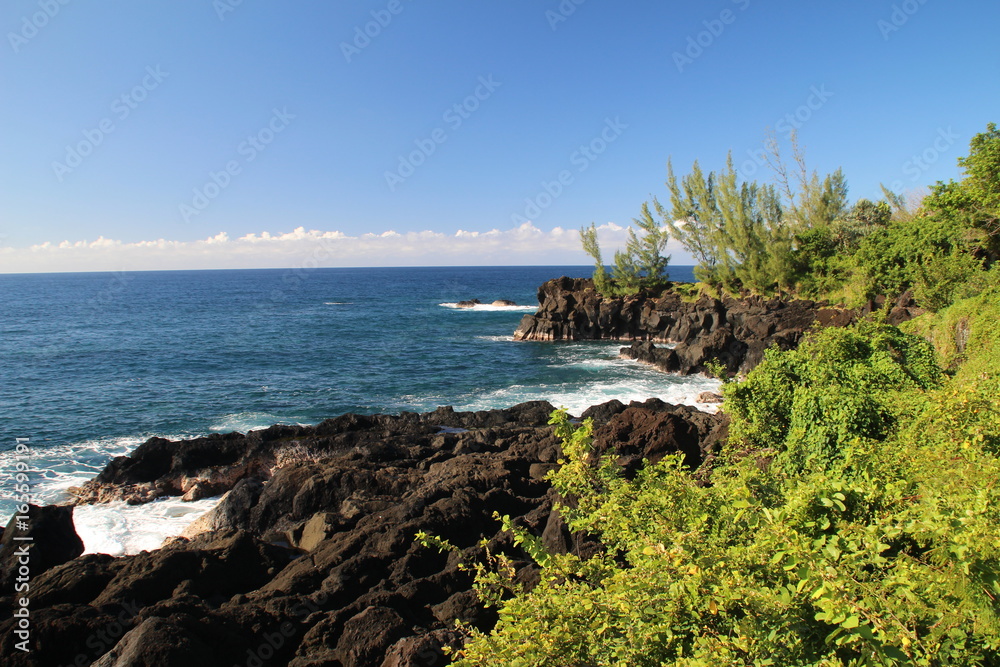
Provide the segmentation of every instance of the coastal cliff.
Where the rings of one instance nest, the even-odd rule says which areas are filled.
[[[632,347],[622,349],[623,355],[656,365],[666,371],[687,374],[704,372],[710,362],[721,363],[730,374],[747,372],[760,362],[766,349],[773,345],[785,350],[797,346],[805,332],[814,327],[845,326],[883,306],[885,302],[872,302],[859,309],[847,309],[809,300],[759,297],[755,296],[714,298],[704,294],[691,298],[671,289],[658,294],[641,293],[633,296],[606,298],[597,293],[591,280],[562,277],[544,283],[538,290],[539,310],[533,315],[524,315],[514,335],[515,340],[531,341],[586,340],[618,340],[632,342]],[[920,312],[905,294],[889,309],[888,322],[897,323],[910,319]],[[674,347],[658,347],[654,343],[669,344]]]
[[[33,569],[30,594],[33,653],[9,652],[5,664],[132,666],[269,665],[379,667],[447,665],[446,647],[460,647],[464,638],[456,619],[486,630],[496,622],[495,612],[482,607],[472,587],[472,575],[459,564],[483,561],[483,540],[492,553],[509,553],[523,581],[530,584],[538,571],[493,515],[508,515],[536,535],[554,552],[593,553],[598,544],[570,536],[552,503],[557,500],[544,475],[556,467],[562,449],[548,421],[553,405],[535,402],[505,409],[463,414],[444,407],[426,414],[346,415],[312,426],[274,426],[264,430],[179,441],[151,439],[127,457],[118,457],[79,492],[81,500],[142,503],[167,495],[227,492],[216,508],[180,537],[158,550],[125,557],[79,555],[78,540],[68,519],[45,535],[47,549],[64,542],[70,550],[53,564]],[[672,452],[682,452],[689,466],[696,469],[725,436],[725,418],[654,400],[627,406],[614,400],[583,413],[596,421],[595,449],[614,452],[627,472]],[[13,646],[17,618],[10,617],[16,603],[10,587],[0,592],[0,638]],[[460,548],[462,554],[444,553],[415,543],[418,530],[440,536]]]

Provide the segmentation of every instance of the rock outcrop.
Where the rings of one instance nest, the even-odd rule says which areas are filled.
[[[127,457],[116,459],[81,493],[88,500],[123,498],[142,503],[159,494],[185,495],[198,480],[227,495],[187,538],[177,538],[159,550],[119,558],[103,555],[80,556],[33,575],[30,588],[32,653],[7,652],[5,665],[98,665],[103,667],[188,665],[401,666],[448,664],[445,649],[462,645],[456,619],[486,630],[496,621],[495,612],[481,607],[460,562],[482,558],[481,540],[511,555],[526,582],[537,572],[492,514],[508,514],[558,552],[593,553],[597,543],[568,533],[553,504],[557,498],[544,478],[560,457],[560,446],[547,422],[552,405],[535,402],[500,410],[463,414],[444,407],[428,414],[347,415],[310,427],[277,426],[261,431],[185,441],[150,440]],[[644,458],[654,460],[680,450],[693,468],[711,454],[725,430],[724,418],[653,400],[628,406],[616,401],[589,409],[584,416],[595,418],[595,448],[614,454],[631,474]],[[0,639],[12,646],[14,598],[7,587],[0,594]],[[443,553],[414,543],[418,530],[449,539],[462,553]]]
[[[0,591],[9,591],[19,582],[27,581],[82,554],[84,545],[75,531],[72,518],[73,507],[49,506],[40,507],[28,504],[24,513],[17,513],[10,520],[0,539]]]
[[[539,310],[533,315],[525,315],[514,335],[515,340],[553,341],[558,340],[619,340],[639,343],[623,350],[623,355],[653,364],[667,371],[685,374],[704,372],[709,362],[721,363],[730,374],[747,372],[761,361],[765,349],[772,346],[788,349],[796,346],[806,331],[814,327],[845,326],[884,304],[875,301],[860,309],[847,309],[816,301],[752,296],[714,298],[703,294],[690,300],[672,289],[659,294],[641,293],[631,297],[603,298],[595,291],[592,280],[564,278],[547,281],[538,290]],[[919,314],[908,294],[894,304],[889,315],[889,323],[899,323]],[[657,347],[654,343],[673,344],[673,348]]]

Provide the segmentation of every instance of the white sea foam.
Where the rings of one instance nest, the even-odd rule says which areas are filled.
[[[160,499],[143,505],[130,506],[123,502],[79,506],[74,509],[74,521],[76,529],[84,544],[85,553],[103,553],[113,555],[128,555],[159,548],[165,539],[178,535],[191,523],[213,508],[218,503],[218,497],[204,499],[192,502],[184,502],[176,497]]]
[[[440,303],[439,306],[452,309],[467,311],[476,311],[480,312],[487,311],[505,311],[528,312],[534,312],[539,308],[536,306],[517,305],[509,306],[495,306],[491,304],[479,304],[469,307],[461,306],[457,303]]]
[[[352,305],[352,302],[324,302],[324,305],[332,306],[351,305]]]
[[[178,498],[170,498],[139,506],[129,506],[124,503],[77,506],[74,510],[74,524],[85,546],[85,553],[130,554],[159,547],[165,538],[179,534],[189,524],[214,506],[218,498],[185,503]],[[37,444],[31,447],[27,460],[30,466],[31,491],[34,504],[63,504],[73,500],[68,488],[82,485],[101,471],[112,458],[127,455],[151,435],[90,440],[85,442],[47,446]],[[13,482],[15,451],[0,452],[0,488],[3,492],[0,514],[4,523],[14,511]],[[179,439],[190,435],[165,435],[169,439]]]
[[[133,436],[90,440],[78,443],[53,445],[33,444],[29,442],[29,453],[25,459],[29,466],[32,494],[36,504],[56,504],[70,501],[71,497],[67,490],[71,487],[80,485],[100,472],[112,458],[126,455],[151,436]],[[13,450],[0,452],[0,500],[4,501],[0,511],[0,516],[10,517],[14,485],[13,476],[16,472],[15,463],[19,457]],[[175,439],[182,436],[163,436]]]
[[[514,385],[475,396],[466,403],[454,406],[456,410],[483,410],[509,406],[527,401],[544,400],[557,407],[564,407],[572,414],[577,416],[590,407],[615,399],[627,404],[632,401],[644,401],[650,398],[658,398],[668,403],[689,405],[706,412],[718,412],[719,405],[699,402],[701,392],[718,392],[722,384],[719,380],[698,375],[688,376],[669,374],[634,361],[615,358],[611,359],[577,358],[575,354],[564,360],[562,366],[576,366],[594,370],[595,374],[593,381],[532,385]]]
[[[499,404],[509,405],[536,400],[545,400],[557,407],[566,408],[570,414],[578,416],[590,407],[616,399],[626,404],[632,401],[644,401],[650,398],[658,398],[667,403],[689,405],[706,412],[716,412],[719,405],[700,403],[697,396],[704,391],[717,391],[720,383],[706,378],[696,383],[679,384],[675,389],[649,388],[640,384],[630,385],[614,383],[595,383],[582,390],[564,387],[559,385],[527,387],[517,385],[490,393],[460,408],[464,410],[488,409]]]
[[[514,342],[514,339],[512,335],[483,335],[474,337],[478,340],[482,340],[494,342]]]
[[[214,422],[209,428],[214,432],[238,432],[245,433],[251,430],[264,429],[275,424],[284,423],[290,423],[283,417],[272,413],[255,411],[248,411],[225,415]]]

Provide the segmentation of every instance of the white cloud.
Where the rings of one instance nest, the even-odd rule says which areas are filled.
[[[263,231],[232,238],[225,231],[196,241],[149,240],[130,242],[99,237],[95,240],[47,242],[24,248],[0,247],[0,273],[238,268],[291,268],[305,266],[398,266],[588,264],[591,260],[582,252],[577,230],[558,227],[545,231],[528,222],[514,228],[481,232],[464,230],[448,233],[427,230],[401,233],[393,230],[350,236],[340,231],[306,230],[302,225],[289,232],[274,233]],[[627,228],[613,223],[606,223],[597,227],[605,259],[613,257],[615,250],[624,245]],[[672,243],[669,249],[674,255],[674,264],[685,264],[683,252]]]
[[[289,232],[274,233],[263,231],[232,238],[225,231],[196,241],[149,240],[130,242],[99,237],[95,240],[47,242],[24,248],[0,247],[0,273],[30,272],[234,268],[273,268],[309,265],[322,266],[511,265],[562,263],[584,264],[590,261],[581,250],[577,230],[558,227],[545,231],[528,222],[515,228],[483,232],[462,230],[446,233],[427,230],[401,233],[393,230],[350,236],[340,231],[307,230],[300,226]],[[610,223],[598,228],[609,253],[624,240],[624,228]]]

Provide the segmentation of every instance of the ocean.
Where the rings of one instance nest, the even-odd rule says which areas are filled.
[[[577,415],[591,405],[617,398],[625,402],[653,397],[693,405],[699,393],[719,386],[708,378],[672,376],[618,356],[620,342],[514,342],[511,335],[523,315],[537,310],[536,288],[551,277],[589,277],[592,267],[420,268],[297,269],[0,275],[0,354],[3,360],[0,393],[0,519],[5,524],[14,511],[17,461],[27,461],[32,495],[42,504],[68,501],[67,489],[95,476],[112,457],[123,455],[151,436],[178,438],[263,428],[275,423],[312,424],[345,413],[391,413],[432,410],[444,404],[461,411],[500,408],[531,400],[546,400]],[[117,504],[76,508],[75,520],[87,551],[119,554],[154,548],[214,505],[215,498],[189,503],[170,498],[134,508]],[[516,306],[458,309],[456,303],[467,299],[515,301]],[[691,267],[669,267],[673,280],[692,280]],[[28,454],[16,452],[17,438],[27,438]]]

